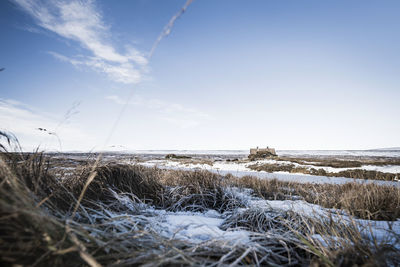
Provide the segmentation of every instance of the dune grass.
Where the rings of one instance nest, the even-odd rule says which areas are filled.
[[[399,264],[399,253],[392,243],[371,242],[352,224],[299,214],[249,206],[232,188],[251,190],[255,196],[267,199],[289,199],[296,195],[310,202],[329,207],[337,204],[355,214],[357,210],[369,210],[359,213],[359,217],[380,218],[394,218],[398,216],[398,192],[390,188],[350,184],[345,187],[305,185],[285,183],[274,180],[262,180],[252,177],[237,178],[232,176],[222,176],[204,171],[176,171],[117,164],[101,164],[94,166],[81,164],[68,176],[53,175],[51,161],[40,153],[27,155],[7,152],[3,149],[0,159],[0,262],[5,265],[62,266],[88,265],[93,266],[113,265],[168,266],[185,266],[200,265],[207,266],[246,265],[250,266],[291,265],[337,266],[362,265],[386,266]],[[165,236],[152,226],[152,222],[148,214],[147,207],[172,211],[187,211],[200,212],[212,209],[224,214],[225,220],[221,226],[223,230],[244,229],[250,233],[251,242],[245,244],[224,242],[220,240],[209,240],[198,244]],[[324,241],[315,240],[315,234],[324,237]],[[350,197],[359,196],[357,202]],[[388,202],[389,197],[394,204]]]

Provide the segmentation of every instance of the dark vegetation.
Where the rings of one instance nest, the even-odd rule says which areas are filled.
[[[378,171],[369,170],[357,169],[345,170],[335,173],[331,172],[327,172],[321,169],[316,169],[312,168],[310,171],[310,174],[315,175],[319,175],[331,177],[345,177],[349,178],[377,180],[393,181],[397,178],[399,174],[390,173],[386,173]]]
[[[386,173],[378,171],[369,170],[357,169],[344,170],[339,172],[328,172],[323,169],[308,168],[301,166],[296,166],[293,164],[284,164],[280,165],[276,164],[266,164],[257,164],[249,165],[248,168],[259,171],[274,172],[283,171],[293,173],[299,173],[315,175],[333,177],[343,177],[361,179],[381,180],[388,181],[393,181],[398,178],[399,174],[390,173]]]
[[[189,159],[192,157],[188,156],[182,155],[171,154],[167,154],[165,157],[165,159]]]
[[[295,195],[310,203],[320,205],[326,208],[342,209],[355,216],[363,219],[386,220],[395,220],[400,218],[400,188],[392,186],[385,186],[373,184],[362,184],[354,182],[340,185],[332,184],[306,184],[273,180],[261,179],[249,176],[235,180],[235,185],[242,188],[251,188],[257,196],[265,199],[276,200],[292,199]]]
[[[358,158],[351,157],[349,158],[336,159],[331,157],[290,157],[280,156],[274,158],[274,160],[281,161],[288,161],[296,163],[303,165],[310,165],[319,166],[324,167],[322,166],[337,168],[353,168],[360,167],[363,165],[374,165],[378,166],[393,165],[400,165],[400,158],[382,157]]]
[[[249,160],[253,161],[255,160],[269,158],[275,158],[277,155],[267,151],[260,151],[255,154],[251,154],[248,156]]]

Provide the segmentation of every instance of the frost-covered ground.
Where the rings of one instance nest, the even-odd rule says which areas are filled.
[[[158,210],[153,213],[157,215],[151,219],[155,222],[152,227],[168,238],[174,238],[196,243],[214,240],[233,243],[239,243],[244,244],[250,242],[249,232],[245,230],[223,230],[219,227],[224,223],[224,215],[214,210],[209,210],[205,213],[195,212],[167,212],[164,210]]]
[[[154,208],[143,204],[141,208],[141,216],[145,217],[148,222],[148,228],[169,239],[178,239],[194,243],[214,242],[216,241],[231,245],[248,245],[255,241],[254,237],[261,234],[240,228],[226,229],[222,227],[226,221],[233,213],[238,214],[243,213],[251,209],[257,209],[258,212],[263,212],[267,215],[275,216],[287,212],[293,212],[302,216],[319,220],[327,220],[332,221],[338,224],[353,226],[359,229],[364,239],[377,243],[382,243],[395,245],[397,249],[400,249],[399,243],[400,227],[400,220],[394,221],[384,221],[364,220],[358,219],[348,215],[343,210],[329,209],[300,200],[266,200],[252,196],[252,190],[248,189],[228,188],[233,194],[245,204],[245,208],[239,208],[234,211],[228,211],[224,213],[220,213],[215,210],[210,209],[204,212],[195,212],[185,211],[173,212]],[[337,240],[341,236],[323,236],[320,234],[311,235],[316,241],[326,245],[333,240]],[[129,198],[115,195],[124,205],[137,213],[137,203],[132,202]],[[134,219],[130,220],[130,215],[112,214],[110,212],[111,217],[116,217],[126,216],[126,221],[135,221]],[[341,238],[345,239],[348,237],[344,236]]]
[[[365,150],[277,150],[278,155],[283,156],[308,156],[312,157],[319,156],[341,156],[364,157],[400,157],[400,150],[398,147],[397,149]]]
[[[268,185],[275,184],[255,179],[237,179],[233,177],[222,177],[205,172],[193,172],[199,169],[221,174],[232,174],[239,177],[247,175],[268,179],[277,178],[281,180],[306,183],[321,183],[340,184],[355,181],[349,178],[317,176],[279,172],[275,173],[253,170],[248,167],[253,164],[291,164],[300,167],[297,163],[267,159],[256,161],[226,159],[194,157],[179,159],[165,159],[165,154],[157,159],[115,155],[104,160],[104,166],[99,167],[98,177],[92,181],[94,186],[100,185],[106,200],[97,201],[98,209],[89,206],[78,213],[76,220],[84,222],[82,226],[94,236],[102,233],[94,225],[100,226],[113,241],[115,232],[123,237],[118,243],[130,243],[124,238],[130,234],[139,237],[137,244],[151,244],[140,251],[154,251],[158,254],[157,249],[172,246],[168,253],[176,250],[176,243],[192,252],[200,249],[212,251],[223,247],[224,251],[220,258],[228,257],[233,250],[243,251],[230,261],[234,263],[251,252],[263,258],[284,255],[291,259],[296,255],[308,255],[305,251],[317,251],[314,255],[323,252],[333,258],[338,247],[343,251],[355,252],[359,249],[366,249],[365,256],[372,250],[374,257],[387,248],[395,254],[400,250],[400,221],[398,217],[398,196],[395,191],[397,187],[371,187],[377,189],[377,197],[371,197],[373,204],[368,197],[360,201],[360,205],[352,206],[354,197],[358,197],[365,194],[352,194],[360,188],[370,188],[370,186],[354,185],[356,189],[350,192],[348,198],[342,197],[340,191],[337,197],[329,199],[333,204],[310,200],[306,195],[322,197],[331,195],[331,189],[342,189],[341,186],[317,186],[297,186],[308,191],[297,191],[285,184],[275,189]],[[360,183],[374,183],[400,186],[400,183],[374,180],[355,180]],[[61,161],[58,169],[61,174],[77,174],[67,165],[63,166]],[[87,192],[89,200],[98,198],[98,186]],[[372,218],[395,221],[360,220],[382,211],[383,215]],[[149,167],[158,167],[162,169],[187,170],[189,172],[162,171],[154,168],[143,168],[137,164]],[[351,207],[344,205],[335,205],[335,203],[350,203]],[[280,250],[271,255],[271,248]],[[119,252],[129,252],[123,246]],[[325,207],[342,207],[343,209],[323,208]],[[258,187],[258,181],[266,187]],[[322,192],[312,190],[316,188],[321,188]],[[367,210],[362,215],[358,210]],[[279,264],[285,264],[286,257]],[[306,201],[323,205],[311,204]],[[86,182],[83,178],[78,181]],[[179,250],[178,256],[183,255]]]
[[[160,168],[188,170],[192,170],[199,169],[206,170],[224,175],[227,174],[231,174],[240,177],[248,175],[255,176],[259,178],[271,179],[275,178],[284,181],[306,183],[319,183],[342,184],[355,181],[361,183],[374,183],[378,184],[400,186],[400,182],[382,181],[374,180],[354,179],[342,177],[332,177],[311,175],[299,173],[277,172],[271,173],[263,171],[256,171],[249,168],[248,165],[261,164],[276,164],[280,165],[287,164],[293,164],[296,166],[307,166],[315,168],[324,168],[328,170],[333,169],[352,169],[350,168],[317,167],[310,165],[302,165],[286,161],[278,161],[270,159],[264,159],[266,160],[261,160],[243,163],[239,163],[223,161],[216,161],[212,164],[203,164],[187,163],[179,161],[167,160],[150,160],[139,164],[149,167],[153,167],[156,166]],[[391,166],[371,166],[372,167],[388,168]],[[399,170],[400,166],[395,166],[394,170]]]
[[[248,194],[249,190],[247,193],[242,193],[242,197],[248,199],[249,205],[250,207],[254,207],[284,211],[291,211],[305,216],[319,219],[323,218],[328,219],[332,219],[340,223],[351,224],[355,224],[358,229],[367,237],[378,242],[385,242],[396,243],[400,233],[400,220],[394,221],[378,221],[357,219],[348,215],[344,211],[335,209],[327,209],[317,205],[308,203],[302,200],[266,200],[254,197]]]

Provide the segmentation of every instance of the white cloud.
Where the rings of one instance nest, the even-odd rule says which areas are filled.
[[[89,136],[82,132],[79,127],[73,124],[65,124],[59,127],[60,121],[62,121],[62,117],[57,117],[53,115],[46,114],[24,104],[14,100],[0,99],[0,113],[1,129],[13,133],[21,140],[23,148],[26,150],[33,150],[39,146],[43,149],[51,149],[60,150],[60,144],[57,138],[60,138],[63,150],[74,147],[79,142],[90,139]],[[46,131],[40,131],[38,128],[46,129]],[[56,128],[58,132],[54,132]]]
[[[201,111],[191,108],[186,107],[180,104],[173,103],[169,103],[165,101],[158,99],[146,99],[140,96],[134,96],[129,103],[131,105],[147,108],[148,109],[157,111],[162,119],[168,122],[176,125],[182,128],[191,128],[199,125],[202,121],[211,119],[209,115]],[[110,100],[119,105],[124,105],[127,101],[116,95],[105,96],[106,99]]]
[[[127,84],[133,84],[138,83],[142,78],[142,74],[146,71],[143,69],[138,69],[134,67],[130,62],[126,63],[116,64],[108,63],[96,57],[80,57],[70,58],[54,52],[49,52],[49,54],[62,61],[67,62],[73,65],[78,68],[83,67],[90,67],[92,70],[104,73],[106,73],[111,80],[122,83]]]
[[[139,83],[148,63],[147,59],[143,54],[132,47],[128,46],[125,49],[125,53],[119,53],[110,40],[111,35],[108,26],[105,25],[101,14],[96,7],[94,1],[86,0],[65,1],[61,0],[50,1],[46,0],[14,0],[23,10],[33,17],[38,26],[55,33],[64,38],[76,41],[84,48],[91,52],[92,56],[69,57],[52,52],[51,54],[57,58],[70,63],[77,67],[82,66],[86,66],[96,71],[102,72],[106,73],[111,80],[118,82],[128,84]]]

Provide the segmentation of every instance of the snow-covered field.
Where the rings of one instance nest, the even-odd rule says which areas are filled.
[[[364,238],[377,243],[393,244],[396,248],[400,249],[399,241],[400,229],[400,220],[392,221],[379,221],[358,219],[349,215],[343,210],[324,208],[318,205],[308,203],[303,200],[267,200],[252,196],[252,189],[245,189],[231,188],[232,192],[246,204],[246,208],[239,208],[235,212],[239,214],[248,210],[255,209],[268,213],[278,213],[293,212],[306,217],[321,220],[332,220],[339,225],[354,226],[362,234]],[[242,229],[222,229],[225,221],[232,213],[220,213],[214,209],[202,213],[185,211],[174,212],[149,208],[147,212],[151,213],[151,228],[167,238],[174,238],[196,243],[218,241],[228,244],[236,244],[249,245],[257,233]],[[374,183],[384,185],[400,186],[399,182],[368,180],[308,175],[279,172],[271,173],[252,170],[247,166],[255,164],[291,164],[316,168],[322,168],[330,172],[357,168],[343,168],[319,167],[269,159],[247,162],[215,161],[211,164],[201,163],[193,163],[176,160],[157,159],[139,163],[148,167],[155,167],[167,169],[190,170],[206,170],[220,174],[230,174],[240,177],[248,175],[268,179],[276,178],[283,181],[306,183],[319,183],[342,184],[354,181],[361,183]],[[338,241],[340,237],[316,234],[312,235],[314,241],[326,246],[332,242]],[[376,170],[395,173],[400,172],[400,166],[374,166],[366,165],[361,168],[368,170]]]
[[[400,149],[392,149],[394,150],[386,149],[380,149],[382,150],[376,149],[378,150],[277,150],[277,154],[280,156],[313,156],[311,157],[318,156],[343,156],[364,157],[400,157]]]
[[[149,167],[156,167],[169,169],[192,170],[200,169],[202,170],[206,170],[224,175],[227,174],[231,174],[240,177],[251,175],[259,178],[272,179],[277,179],[290,182],[311,183],[319,183],[342,184],[355,181],[361,183],[374,183],[378,184],[400,186],[400,182],[382,181],[374,180],[354,179],[342,177],[332,177],[311,175],[299,173],[277,172],[271,173],[263,171],[256,171],[249,168],[248,165],[261,164],[276,164],[280,165],[287,164],[292,164],[296,166],[303,166],[317,168],[322,168],[330,171],[332,169],[335,171],[340,172],[336,169],[344,170],[345,169],[357,169],[355,168],[342,168],[320,167],[309,165],[302,165],[285,161],[278,161],[271,159],[264,159],[266,160],[261,160],[243,163],[239,163],[223,161],[217,161],[212,164],[203,164],[185,163],[180,161],[164,160],[150,160],[139,164]],[[395,172],[400,171],[400,166],[370,166],[366,165],[364,169],[371,169],[376,168],[380,170],[388,169]]]
[[[221,229],[226,220],[232,215],[232,211],[221,213],[215,210],[210,209],[204,212],[196,212],[184,211],[174,212],[158,209],[148,206],[142,206],[142,213],[148,221],[148,228],[169,239],[178,239],[193,243],[215,242],[216,241],[232,245],[238,244],[248,246],[253,242],[254,237],[260,234],[247,230],[238,228],[230,229]],[[266,200],[252,196],[252,190],[246,189],[230,188],[232,194],[233,194],[244,203],[246,207],[237,209],[234,213],[239,214],[254,209],[267,215],[273,217],[286,212],[293,212],[305,217],[315,219],[321,221],[327,220],[333,221],[337,224],[352,226],[356,227],[364,237],[372,242],[390,244],[394,245],[399,249],[400,220],[392,221],[379,221],[358,219],[348,215],[343,210],[331,209],[327,209],[320,206],[308,203],[302,200]],[[336,240],[339,236],[323,236],[319,234],[315,234],[311,236],[318,242],[327,245],[327,240]],[[124,205],[137,212],[136,203],[132,202],[129,198],[122,197],[115,195]],[[136,221],[130,219],[129,215],[125,214],[127,221]],[[113,216],[120,217],[121,213]]]
[[[279,156],[309,156],[313,157],[318,156],[343,156],[366,157],[400,157],[400,149],[387,150],[384,149],[380,150],[278,150],[276,151]],[[128,154],[151,155],[164,155],[168,154],[191,155],[212,155],[216,156],[225,155],[238,155],[247,156],[250,150],[244,150],[125,150],[127,151],[116,150],[113,152],[117,153]],[[105,152],[111,152],[109,150]]]

